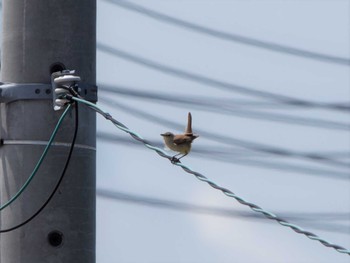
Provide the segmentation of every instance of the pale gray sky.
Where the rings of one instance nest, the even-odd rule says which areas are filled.
[[[244,263],[271,262],[307,263],[350,262],[350,258],[292,231],[268,219],[252,220],[246,217],[226,217],[173,210],[97,197],[97,262],[240,262]],[[98,0],[97,42],[158,63],[212,79],[257,90],[279,94],[309,101],[327,103],[350,103],[350,81],[349,66],[285,54],[217,38],[162,22],[104,1]],[[302,159],[259,154],[232,145],[227,147],[243,154],[226,156],[229,162],[218,161],[217,152],[205,160],[200,153],[194,152],[183,159],[183,163],[244,198],[274,213],[283,215],[298,214],[290,221],[330,241],[350,249],[350,195],[349,168]],[[349,1],[235,1],[160,1],[148,0],[132,2],[162,13],[220,31],[337,57],[350,58],[350,44]],[[194,132],[205,130],[215,134],[301,153],[328,153],[339,162],[349,164],[350,148],[349,130],[333,126],[328,122],[335,122],[349,128],[349,115],[343,112],[329,109],[286,107],[259,108],[244,106],[240,115],[252,110],[260,113],[283,114],[301,118],[328,120],[327,127],[314,127],[268,121],[258,118],[206,111],[188,105],[180,107],[171,104],[107,93],[101,90],[100,106],[107,110],[117,119],[146,138],[161,143],[160,133],[167,131],[182,132],[169,126],[152,121],[103,103],[102,98],[109,98],[119,105],[125,105],[139,111],[164,118],[168,118],[184,127],[188,110],[192,112]],[[253,215],[253,211],[198,180],[146,148],[98,140],[97,181],[98,188],[182,203],[228,209]],[[231,99],[235,101],[270,102],[265,99],[253,97],[167,74],[98,50],[97,55],[97,75],[99,84],[124,86],[137,91],[165,93],[174,98],[181,95],[192,97],[200,95],[210,98]],[[207,147],[216,152],[226,146],[211,140],[208,136],[201,134],[194,144],[194,150]],[[256,162],[307,167],[319,172],[274,169],[258,166]],[[112,133],[126,139],[130,137],[98,116],[98,131]],[[334,214],[338,217],[327,217],[318,213]],[[338,157],[334,152],[346,153],[345,157]],[[307,215],[308,221],[300,215]]]

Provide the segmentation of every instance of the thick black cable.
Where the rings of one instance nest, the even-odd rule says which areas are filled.
[[[74,133],[71,144],[69,152],[63,169],[59,179],[57,182],[55,187],[47,199],[39,209],[30,217],[21,223],[17,225],[7,229],[0,229],[0,233],[4,233],[12,231],[21,227],[25,225],[31,221],[42,212],[42,211],[48,204],[50,202],[57,191],[62,182],[64,178],[71,159],[75,144],[77,136],[78,130],[79,118],[78,103],[75,103],[75,126]]]

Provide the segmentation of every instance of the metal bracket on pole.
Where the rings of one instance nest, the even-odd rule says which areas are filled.
[[[20,100],[52,100],[52,88],[51,84],[33,83],[0,83],[0,103],[8,103]],[[97,86],[84,83],[79,83],[80,95],[86,100],[93,102],[97,102]]]
[[[82,79],[78,76],[74,76],[75,72],[74,70],[62,70],[64,71],[55,72],[51,74],[52,93],[53,103],[53,107],[55,111],[60,110],[62,110],[69,101],[65,96],[72,93],[70,92],[74,92],[75,94],[79,94],[80,97],[81,90],[78,84],[81,80]]]

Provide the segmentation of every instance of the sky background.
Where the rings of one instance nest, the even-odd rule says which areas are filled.
[[[350,104],[350,80],[349,65],[279,52],[223,39],[149,17],[116,4],[111,1],[99,0],[97,12],[97,76],[99,87],[99,105],[131,129],[154,143],[162,144],[160,133],[167,131],[179,133],[184,131],[188,112],[192,111],[194,131],[201,136],[193,144],[193,152],[181,161],[185,164],[238,195],[334,243],[350,249],[350,200],[349,161],[350,155],[349,114],[344,111],[315,105]],[[97,262],[240,262],[245,263],[270,262],[350,262],[349,257],[263,217],[254,217],[256,213],[197,179],[145,147],[133,143],[129,136],[98,116],[97,175],[98,196],[97,201]],[[145,8],[215,30],[261,41],[343,58],[350,60],[350,1],[156,1],[148,0],[131,2]],[[270,93],[274,93],[313,103],[310,107],[293,106],[270,98],[235,92],[237,86]],[[203,83],[156,69],[134,60],[142,58],[163,68],[167,67],[226,83],[226,88],[209,81]],[[198,103],[180,104],[162,100],[152,100],[156,95],[170,99],[187,98]],[[317,154],[334,159],[331,163],[304,157],[308,154]],[[265,152],[273,148],[293,153],[291,157]],[[155,118],[160,118],[174,122],[178,126],[174,126]],[[233,139],[243,142],[245,147],[235,145]],[[256,145],[264,150],[256,151],[252,150]],[[279,118],[274,121],[265,118]],[[115,93],[107,92],[113,88]]]
[[[251,0],[211,1],[203,0],[171,1],[149,0],[126,2],[132,4],[126,5],[114,0],[97,0],[97,80],[99,88],[99,106],[128,127],[159,147],[163,148],[161,133],[168,131],[180,134],[185,129],[188,111],[192,112],[194,132],[201,136],[194,141],[192,153],[181,160],[184,164],[245,199],[333,243],[350,249],[350,119],[348,111],[341,106],[350,106],[350,0]],[[230,262],[251,263],[330,263],[350,263],[349,257],[269,220],[199,180],[142,145],[101,117],[97,115],[97,263],[119,262],[220,263]],[[199,25],[202,31],[194,30],[192,25]],[[179,20],[188,22],[179,26]]]

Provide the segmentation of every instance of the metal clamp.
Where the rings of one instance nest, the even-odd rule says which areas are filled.
[[[33,83],[0,83],[0,103],[8,103],[20,100],[52,100],[52,88],[51,84]],[[86,100],[93,102],[97,101],[97,85],[92,85],[85,83],[79,83],[80,95]]]
[[[78,95],[81,91],[81,90],[78,85],[78,84],[81,80],[82,79],[78,76],[74,76],[75,72],[74,70],[62,70],[64,71],[56,72],[52,73],[51,77],[53,105],[54,110],[60,110],[64,109],[66,105],[70,102],[66,97],[69,93],[70,96],[72,91],[73,92]]]

